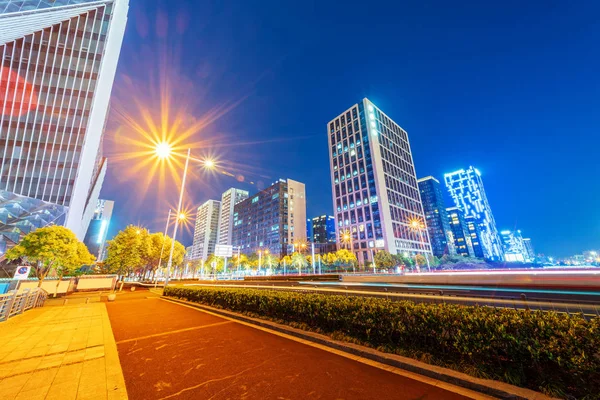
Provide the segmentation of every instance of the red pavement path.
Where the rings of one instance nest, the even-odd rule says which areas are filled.
[[[129,398],[133,400],[168,399],[349,399],[466,399],[461,395],[346,358],[326,351],[197,310],[162,300],[145,291],[119,295],[116,302],[106,304],[117,344]]]

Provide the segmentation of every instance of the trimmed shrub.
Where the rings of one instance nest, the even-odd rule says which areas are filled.
[[[355,341],[385,351],[418,358],[436,364],[559,396],[573,398],[600,398],[600,318],[586,320],[582,317],[556,313],[445,304],[430,304],[372,298],[232,288],[197,288],[167,287],[164,293],[168,296],[287,323],[301,324],[305,328]]]

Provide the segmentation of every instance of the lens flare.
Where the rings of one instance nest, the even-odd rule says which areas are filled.
[[[161,159],[165,159],[171,156],[172,152],[171,146],[168,143],[164,142],[160,142],[156,147],[156,155]]]

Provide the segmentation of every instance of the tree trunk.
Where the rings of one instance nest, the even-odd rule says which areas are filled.
[[[62,279],[62,276],[59,276],[59,278],[55,288],[54,296],[52,297],[56,298],[57,296],[58,289]]]

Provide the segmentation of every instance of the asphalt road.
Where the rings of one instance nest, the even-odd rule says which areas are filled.
[[[128,294],[121,294],[114,303],[106,303],[116,341],[130,399],[353,399],[464,399],[469,398],[433,385],[415,380],[267,332],[197,310],[162,300],[146,290]]]

